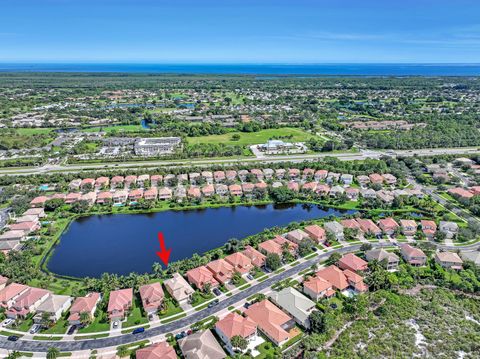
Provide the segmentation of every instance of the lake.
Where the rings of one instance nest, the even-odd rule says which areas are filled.
[[[98,277],[105,272],[121,274],[150,272],[153,263],[159,260],[155,252],[159,250],[158,231],[163,231],[167,248],[172,248],[170,262],[191,257],[195,253],[202,254],[212,249],[220,247],[231,238],[241,239],[275,226],[284,226],[292,222],[354,213],[354,211],[343,211],[323,208],[315,205],[270,205],[260,206],[245,206],[210,208],[200,210],[168,211],[144,214],[132,214],[98,215],[81,218],[73,222],[62,236],[47,265],[49,270],[58,274],[80,277]]]

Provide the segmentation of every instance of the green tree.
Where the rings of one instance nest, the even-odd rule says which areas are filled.
[[[266,266],[269,268],[274,271],[274,270],[278,269],[281,265],[281,259],[279,255],[275,253],[269,253],[266,258]]]
[[[47,359],[55,359],[59,357],[60,353],[60,351],[55,347],[50,347],[47,352]]]
[[[246,339],[239,335],[236,335],[231,338],[231,343],[233,348],[235,349],[237,348],[241,350],[242,351],[246,349],[248,345],[248,341]]]

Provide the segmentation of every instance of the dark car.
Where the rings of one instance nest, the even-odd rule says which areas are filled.
[[[77,329],[77,325],[72,325],[69,329],[67,333],[68,335],[72,335],[75,331]]]
[[[15,335],[10,335],[12,336],[8,336],[7,340],[12,341],[18,341],[19,337]]]
[[[132,334],[137,334],[141,333],[145,331],[145,328],[141,327],[143,328],[137,328],[133,330]]]
[[[219,300],[217,299],[213,301],[208,305],[208,308],[211,308],[215,306],[219,303]]]
[[[221,292],[218,288],[214,288],[213,291],[213,293],[217,296],[221,295]]]

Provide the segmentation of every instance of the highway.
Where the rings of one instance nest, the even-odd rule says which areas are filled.
[[[340,160],[349,161],[354,160],[377,159],[383,156],[400,157],[423,156],[428,156],[448,154],[457,155],[467,155],[480,154],[480,147],[463,147],[461,148],[448,148],[401,150],[360,150],[360,152],[342,152],[309,154],[287,155],[256,157],[213,159],[183,160],[166,160],[140,161],[117,163],[81,164],[77,165],[46,165],[39,167],[11,168],[6,168],[0,169],[0,175],[30,175],[54,173],[75,173],[80,171],[95,170],[112,170],[120,168],[175,167],[198,166],[210,166],[213,164],[226,165],[256,163],[294,162],[313,161],[329,157],[334,157]]]

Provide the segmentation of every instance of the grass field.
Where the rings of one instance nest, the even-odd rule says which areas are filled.
[[[318,137],[301,129],[295,128],[287,128],[271,129],[261,130],[261,131],[249,133],[235,131],[220,135],[214,135],[195,137],[188,137],[188,144],[209,143],[213,143],[218,144],[223,143],[229,145],[249,145],[266,143],[270,139],[280,138],[288,136],[293,136],[284,140],[287,142],[303,142],[313,137]],[[237,142],[231,139],[234,134],[240,135],[240,138]]]
[[[100,131],[109,133],[113,131],[118,131],[118,132],[122,131],[127,132],[136,132],[144,130],[146,131],[148,130],[141,128],[143,127],[139,124],[137,125],[121,125],[115,126],[97,127],[87,128],[82,130],[82,132],[100,132]]]

